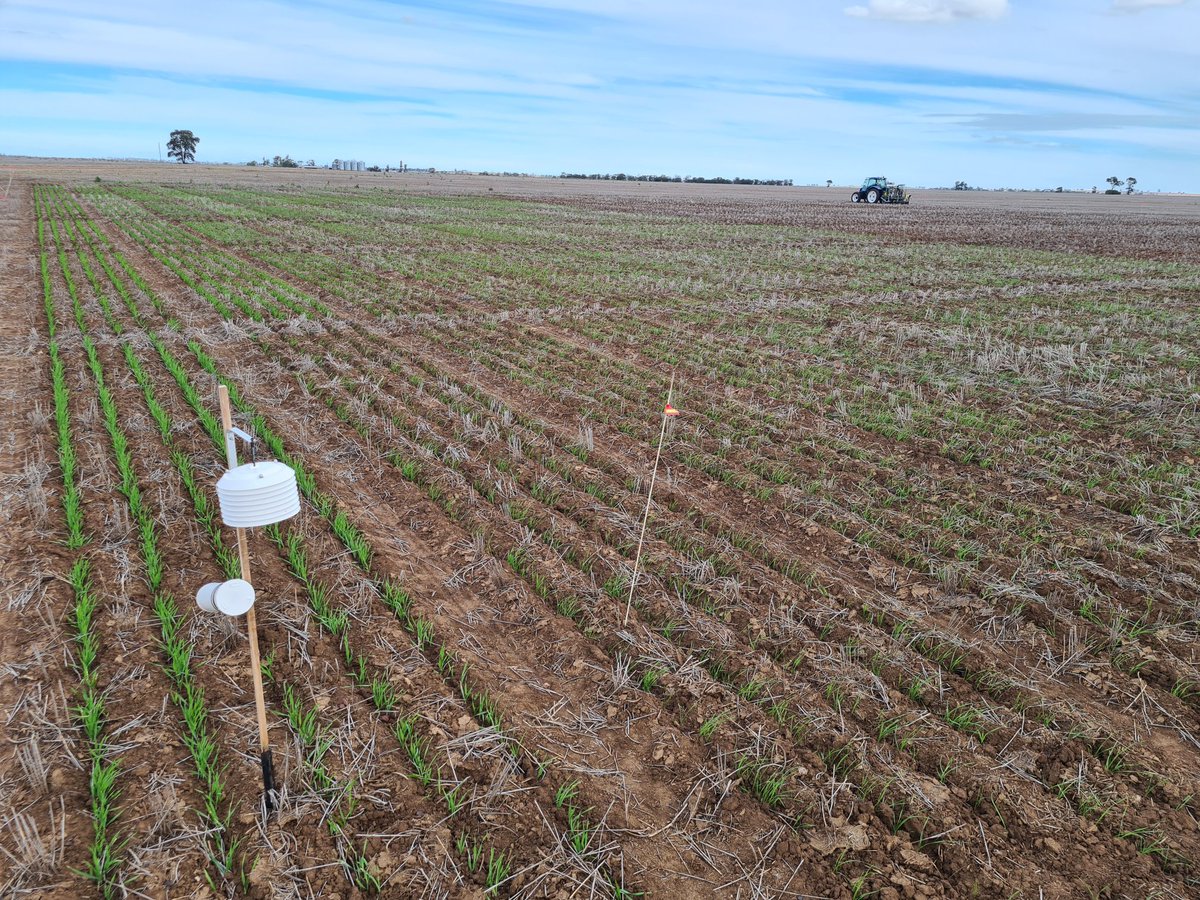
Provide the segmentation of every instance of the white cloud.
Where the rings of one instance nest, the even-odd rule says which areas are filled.
[[[1113,11],[1126,12],[1139,12],[1149,9],[1182,6],[1187,0],[1114,0],[1112,7]]]
[[[870,0],[867,6],[858,5],[845,8],[846,14],[854,17],[913,22],[945,22],[974,19],[998,19],[1009,12],[1008,0]],[[1145,3],[1164,2],[1164,0],[1117,0],[1117,2],[1141,2]]]

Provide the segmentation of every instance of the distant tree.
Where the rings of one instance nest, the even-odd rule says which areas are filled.
[[[1092,191],[1090,191],[1094,194],[1098,192],[1098,190],[1096,186],[1093,186]]]
[[[968,183],[964,180],[962,181],[956,181],[954,185],[954,190],[961,190],[963,191],[970,190]]]
[[[294,168],[298,167],[298,163],[289,156],[282,156],[276,155],[271,163],[272,167],[279,167]]]
[[[258,162],[256,160],[252,160],[246,163],[247,166],[256,167],[258,166]]]
[[[169,158],[176,158],[182,165],[194,161],[196,147],[200,139],[189,130],[175,130],[170,133],[170,137],[167,145]]]
[[[827,180],[826,184],[827,188],[832,186],[833,183],[832,179],[827,179]]]
[[[1111,187],[1114,191],[1120,188],[1124,183],[1124,181],[1116,176],[1111,176],[1106,179],[1107,183],[1111,185]]]
[[[1135,186],[1137,183],[1137,179],[1131,176],[1126,179],[1126,183],[1127,187],[1126,193],[1130,195],[1134,193]]]
[[[306,167],[311,168],[315,168],[316,166],[314,159],[309,159],[306,163]]]

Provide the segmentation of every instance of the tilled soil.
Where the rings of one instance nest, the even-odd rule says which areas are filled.
[[[1200,549],[1196,534],[1196,426],[1186,414],[1198,337],[1185,312],[1200,283],[1184,252],[1190,222],[1152,206],[1118,220],[1104,245],[1044,210],[868,210],[895,217],[887,226],[819,200],[787,209],[732,196],[565,192],[553,196],[359,188],[112,184],[70,187],[20,180],[4,221],[6,413],[4,559],[27,563],[6,585],[5,636],[5,889],[42,897],[132,890],[151,896],[892,897],[1187,896],[1195,890]],[[305,503],[299,518],[250,536],[280,809],[263,810],[243,624],[199,613],[189,599],[197,586],[232,573],[233,534],[212,517],[223,456],[211,430],[218,379],[233,389],[236,421],[300,471]],[[82,667],[70,574],[82,558],[90,564],[104,720],[97,733],[81,723]],[[114,863],[101,878],[86,874],[101,832],[88,753],[118,765]],[[86,545],[68,547],[59,446],[75,447]],[[176,601],[193,663],[188,683],[170,666],[164,600]],[[681,418],[669,422],[643,541],[641,525],[670,371]],[[70,429],[56,428],[49,342],[65,368]],[[857,252],[898,253],[898,270],[853,280]],[[189,716],[202,705],[212,748],[187,738]],[[219,756],[220,792],[200,775],[208,752]],[[962,342],[986,342],[987,355],[958,356]],[[1035,293],[1012,275],[1035,272]]]

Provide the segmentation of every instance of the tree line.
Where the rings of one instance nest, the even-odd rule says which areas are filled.
[[[629,175],[624,173],[608,174],[588,174],[563,172],[559,177],[565,179],[597,180],[608,181],[628,181],[674,183],[719,184],[782,186],[793,186],[793,179],[762,179],[713,177],[709,178],[697,176],[635,175]]]

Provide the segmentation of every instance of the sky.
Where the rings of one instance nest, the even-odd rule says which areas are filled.
[[[878,174],[909,185],[1105,189],[1105,178],[1135,176],[1139,191],[1200,191],[1200,0],[592,0],[414,0],[202,0],[0,0],[0,154],[157,159],[173,129],[189,129],[198,136],[197,161],[242,163],[279,154],[324,165],[336,158],[362,159],[368,164],[544,174],[591,172],[793,179],[796,184],[854,184]]]

